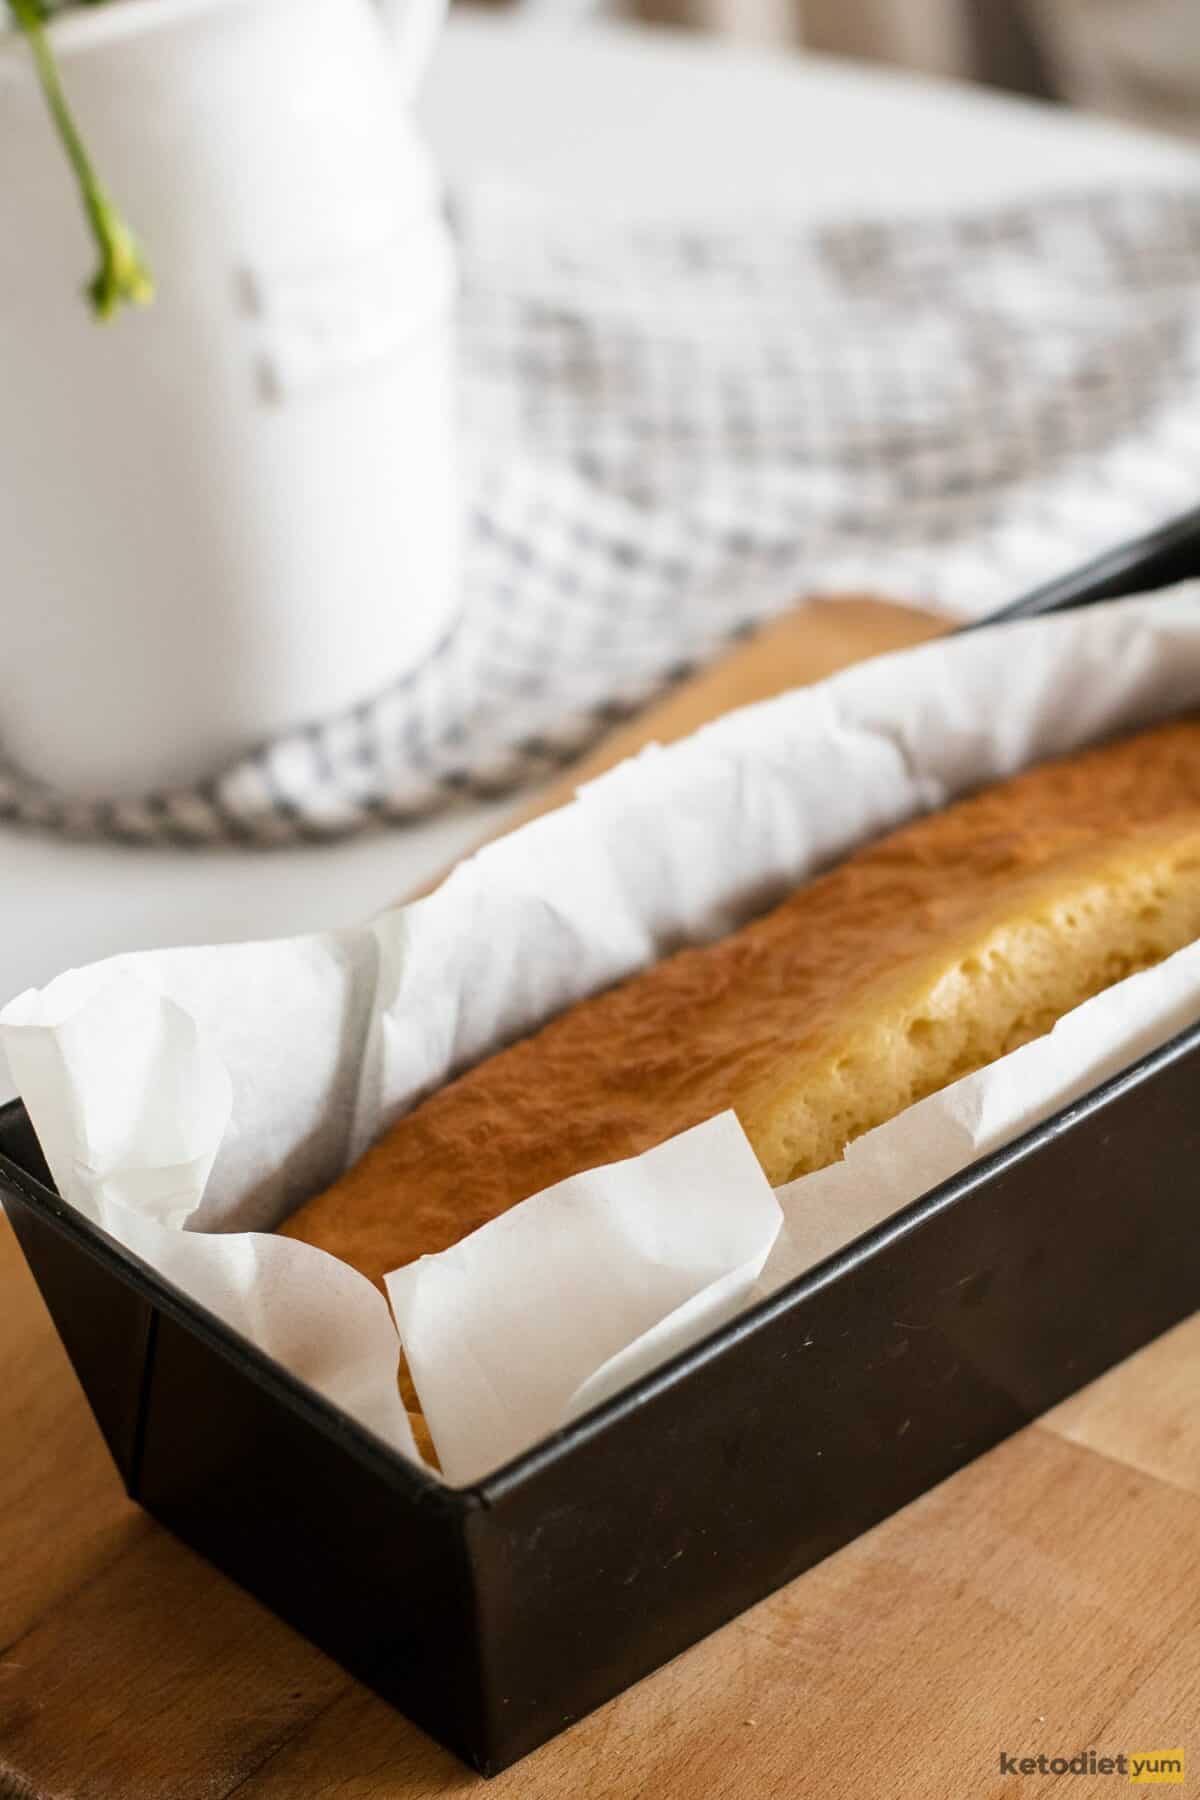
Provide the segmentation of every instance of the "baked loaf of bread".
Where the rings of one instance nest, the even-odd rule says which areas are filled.
[[[534,1192],[581,1170],[635,1154],[729,1107],[735,1110],[772,1184],[835,1161],[849,1141],[915,1101],[1041,1033],[1084,999],[1200,936],[1200,721],[1157,728],[1030,771],[899,829],[799,889],[774,910],[718,943],[680,953],[581,1004],[451,1082],[402,1119],[333,1187],[301,1208],[281,1229],[341,1257],[374,1280],[424,1253],[440,1251]]]

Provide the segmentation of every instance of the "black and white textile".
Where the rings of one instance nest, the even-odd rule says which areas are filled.
[[[603,225],[547,214],[519,196],[480,192],[461,203],[463,401],[468,452],[468,547],[462,622],[427,667],[348,715],[273,742],[197,789],[108,806],[68,800],[0,768],[0,815],[67,831],[154,841],[281,843],[414,820],[463,797],[489,796],[542,776],[623,712],[801,594],[868,590],[975,617],[1107,547],[1200,502],[1200,188],[1076,194],[952,217],[791,228],[776,221],[676,228]]]

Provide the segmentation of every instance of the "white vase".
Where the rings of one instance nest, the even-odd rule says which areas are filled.
[[[420,663],[452,624],[457,592],[451,254],[429,158],[412,130],[407,107],[444,0],[379,11],[370,0],[113,0],[62,15],[51,28],[65,88],[101,178],[139,238],[158,285],[154,305],[96,324],[81,293],[95,260],[65,160],[48,121],[23,41],[0,31],[0,745],[26,771],[74,793],[115,795],[198,779],[265,736],[353,705]]]

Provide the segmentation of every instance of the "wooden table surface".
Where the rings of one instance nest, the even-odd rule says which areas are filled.
[[[1183,1748],[1192,1760],[1184,1791],[1200,1791],[1200,1323],[1197,1316],[491,1783],[496,1800],[673,1800],[872,1797],[1093,1796],[1111,1791],[1104,1776],[1000,1775],[1000,1754],[1052,1757]],[[418,1800],[477,1788],[479,1780],[126,1500],[10,1231],[0,1220],[0,1798],[17,1800]],[[615,748],[688,729],[702,717],[874,650],[929,635],[930,621],[867,602],[797,613],[622,734]]]

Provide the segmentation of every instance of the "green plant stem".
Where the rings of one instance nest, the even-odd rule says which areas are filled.
[[[97,318],[110,319],[122,303],[147,304],[154,296],[154,282],[134,236],[100,184],[72,116],[45,29],[45,15],[41,0],[8,0],[16,22],[28,41],[45,101],[78,184],[81,202],[101,261],[86,290]]]

